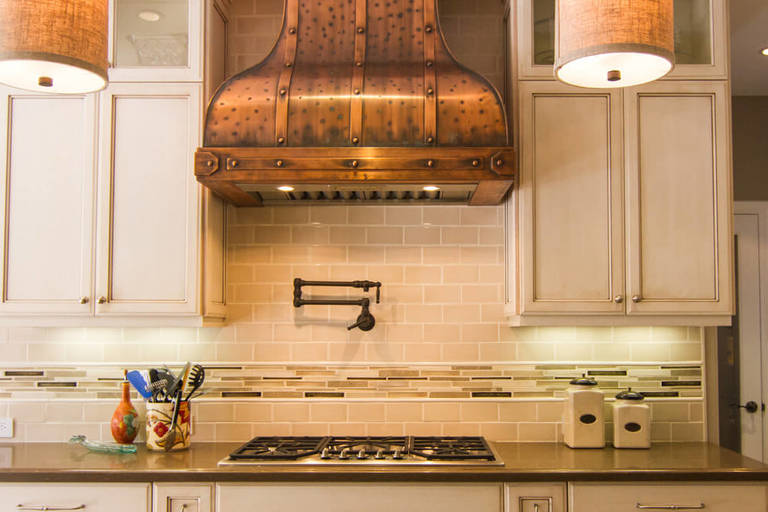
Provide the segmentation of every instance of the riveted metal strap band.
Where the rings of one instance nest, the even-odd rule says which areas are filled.
[[[367,26],[367,0],[356,0],[355,7],[355,23],[354,56],[353,71],[351,83],[350,108],[350,142],[354,145],[362,145],[362,139],[363,93],[364,81],[365,59],[368,27]]]
[[[431,145],[437,143],[437,104],[436,99],[437,95],[436,68],[435,56],[436,52],[436,38],[439,37],[437,28],[436,9],[436,0],[424,0],[424,24],[423,28],[424,48],[424,142]]]
[[[285,13],[285,35],[284,39],[285,43],[284,63],[278,80],[276,100],[275,125],[275,144],[281,146],[287,144],[288,109],[290,93],[290,86],[294,68],[297,48],[298,36],[299,0],[288,0]]]

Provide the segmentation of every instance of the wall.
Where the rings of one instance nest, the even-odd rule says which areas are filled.
[[[765,142],[768,131],[768,96],[734,96],[732,100],[733,122],[734,194],[734,200],[743,200],[764,201],[768,200],[768,146]]]
[[[699,328],[508,328],[504,321],[504,207],[338,207],[231,209],[229,231],[228,299],[231,313],[228,326],[194,329],[176,328],[0,329],[0,416],[14,416],[18,433],[12,441],[62,441],[79,432],[93,438],[110,439],[108,420],[116,404],[121,369],[201,360],[207,368],[206,394],[192,408],[195,441],[244,441],[255,435],[366,434],[484,435],[493,440],[555,441],[561,438],[560,421],[564,391],[571,377],[590,372],[609,398],[628,386],[646,393],[652,406],[654,441],[704,440],[702,334]],[[450,49],[501,86],[501,4],[496,0],[441,0],[440,10]],[[356,307],[292,307],[292,278],[313,279],[369,279],[383,281],[382,303],[371,307],[377,323],[370,333],[345,328],[359,314]],[[230,72],[256,64],[270,48],[280,22],[281,0],[235,0],[232,9]],[[308,296],[346,294],[342,289],[307,289]]]

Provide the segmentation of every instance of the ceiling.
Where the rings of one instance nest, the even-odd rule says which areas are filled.
[[[768,0],[729,0],[730,8],[731,43],[731,62],[732,92],[734,96],[750,96],[759,95],[768,96],[768,56],[763,56],[759,51],[764,48],[768,48]]]

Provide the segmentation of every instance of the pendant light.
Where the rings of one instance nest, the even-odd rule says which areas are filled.
[[[626,87],[653,81],[667,74],[674,66],[674,43],[673,0],[557,0],[556,12],[555,75],[560,81],[581,87],[602,88]]]
[[[15,87],[34,91],[56,93],[83,93],[96,91],[104,88],[107,82],[108,0],[0,0],[0,82]]]

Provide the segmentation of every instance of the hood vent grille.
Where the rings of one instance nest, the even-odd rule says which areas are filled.
[[[365,186],[346,185],[308,185],[296,186],[293,191],[287,192],[278,190],[271,186],[247,184],[239,184],[238,187],[258,200],[265,206],[294,204],[298,203],[319,205],[326,204],[383,204],[387,205],[402,204],[448,204],[453,203],[460,204],[467,203],[476,189],[474,185],[439,185],[439,190],[425,191],[421,186],[397,185]]]
[[[374,201],[499,203],[513,183],[515,172],[515,153],[509,142],[506,112],[499,93],[485,78],[459,64],[448,50],[437,18],[437,0],[325,0],[321,1],[285,0],[282,31],[269,56],[261,63],[234,76],[219,88],[207,109],[203,146],[195,156],[195,172],[199,181],[235,205],[255,206],[278,201],[289,204],[333,200],[356,204]],[[292,185],[298,192],[281,199],[272,191],[279,185]],[[449,184],[437,194],[422,194],[422,186],[437,183]],[[328,192],[315,184],[352,186]]]

